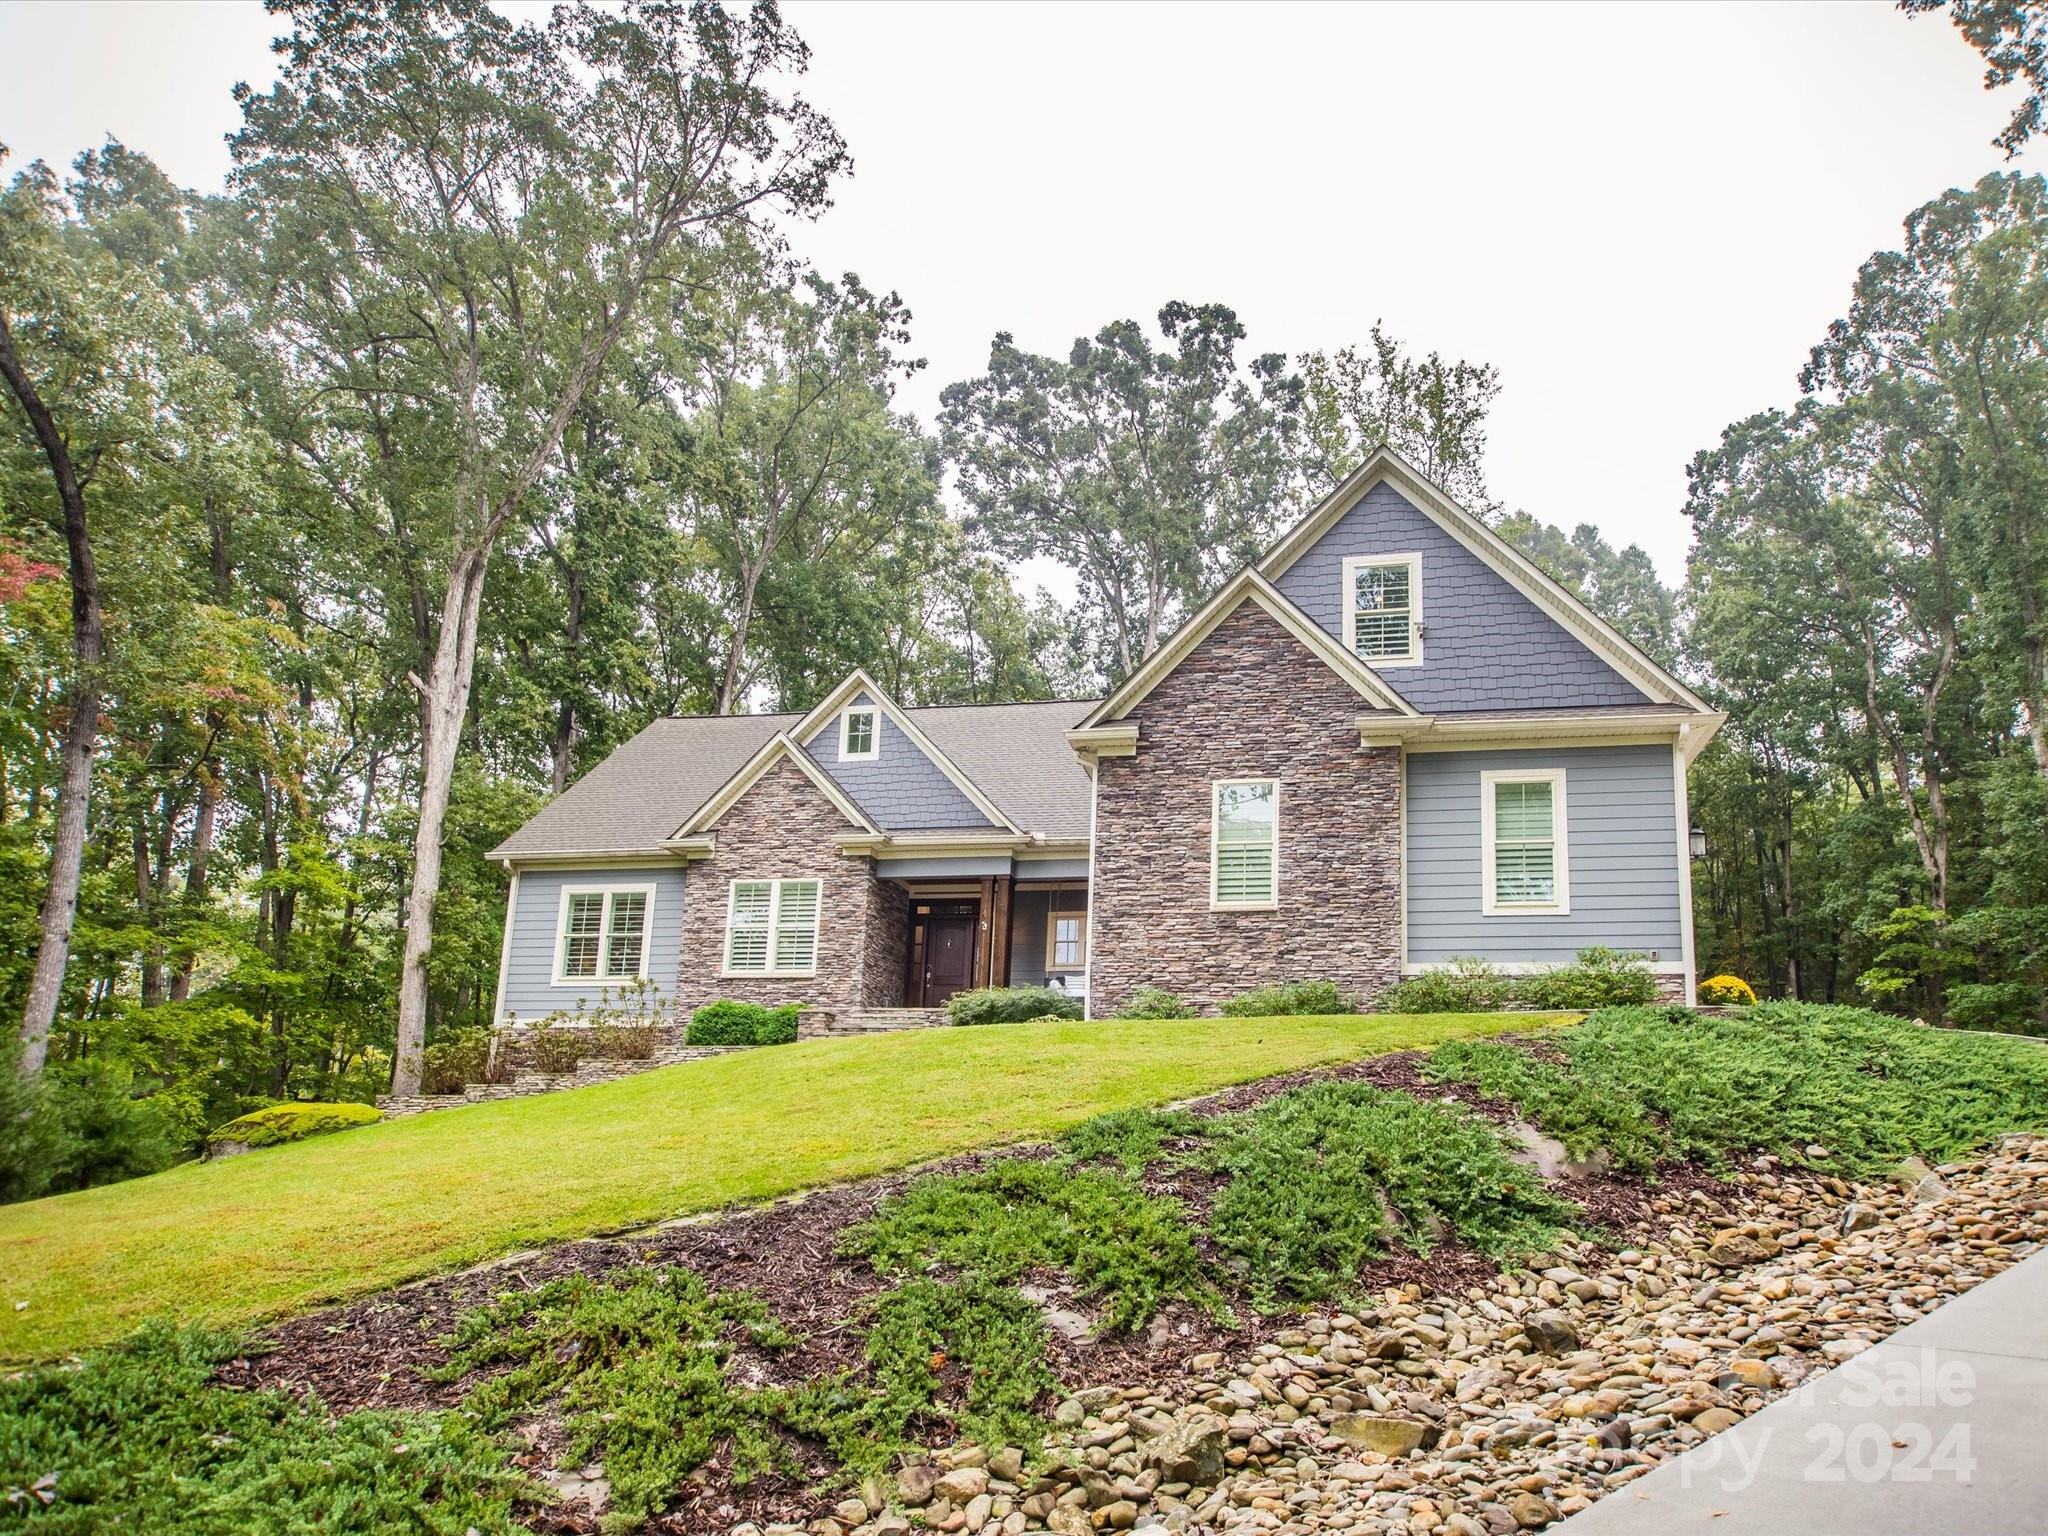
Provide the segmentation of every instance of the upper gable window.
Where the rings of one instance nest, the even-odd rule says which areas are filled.
[[[842,716],[839,757],[841,761],[875,760],[878,756],[879,740],[879,709],[872,705],[858,705],[847,708]]]
[[[1421,555],[1409,554],[1349,557],[1342,564],[1345,605],[1343,617],[1344,642],[1356,655],[1374,665],[1416,665],[1422,661],[1421,590]]]

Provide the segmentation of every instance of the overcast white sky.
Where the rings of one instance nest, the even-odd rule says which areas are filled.
[[[805,92],[838,122],[857,160],[834,208],[797,240],[821,264],[904,294],[928,368],[904,397],[929,422],[943,384],[981,370],[996,330],[1048,352],[1116,317],[1151,318],[1168,298],[1230,303],[1249,327],[1251,349],[1296,351],[1360,342],[1377,316],[1412,347],[1493,362],[1504,375],[1487,468],[1497,497],[1564,526],[1590,519],[1617,543],[1641,542],[1669,579],[1682,571],[1684,464],[1732,419],[1796,395],[1795,373],[1871,251],[1895,244],[1906,212],[2001,165],[1991,140],[2012,104],[1982,90],[1982,63],[1941,16],[1909,19],[1882,2],[1796,5],[982,5],[793,3],[786,11],[816,54]],[[184,185],[217,189],[229,164],[221,137],[239,122],[230,85],[271,80],[273,22],[253,0],[0,0],[0,144],[59,164],[110,134],[152,155]]]

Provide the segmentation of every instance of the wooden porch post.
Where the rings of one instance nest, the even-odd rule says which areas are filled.
[[[1013,877],[1009,875],[994,876],[990,974],[992,986],[1007,987],[1010,983],[1011,916]]]
[[[994,899],[994,876],[984,876],[981,880],[981,890],[977,913],[977,924],[972,975],[973,988],[986,988],[990,983],[991,940],[993,935],[992,910]]]

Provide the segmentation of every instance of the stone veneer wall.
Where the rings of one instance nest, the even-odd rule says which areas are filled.
[[[1138,985],[1157,984],[1210,1011],[1237,993],[1268,982],[1327,979],[1368,1001],[1400,977],[1400,757],[1397,749],[1362,749],[1355,724],[1366,702],[1273,618],[1249,602],[1223,621],[1128,717],[1141,727],[1135,757],[1102,759],[1098,766],[1090,967],[1091,1013],[1106,1017]],[[1279,899],[1276,911],[1237,912],[1210,909],[1210,847],[1213,780],[1266,776],[1280,780]]]
[[[675,997],[676,1014],[683,1018],[707,1001],[723,998],[774,1005],[800,1001],[818,1011],[805,1016],[806,1027],[815,1028],[851,1010],[901,996],[907,917],[890,915],[907,908],[901,888],[875,877],[872,860],[841,854],[835,840],[851,826],[795,765],[781,760],[757,781],[714,827],[715,854],[690,866]],[[816,878],[822,882],[816,968],[810,978],[722,977],[730,882],[770,878]]]

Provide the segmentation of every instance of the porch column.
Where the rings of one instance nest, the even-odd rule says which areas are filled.
[[[976,990],[990,985],[991,942],[993,937],[992,910],[994,902],[994,876],[984,876],[981,880],[980,897],[977,910],[977,923],[972,974],[972,985]]]
[[[1007,987],[1010,983],[1010,965],[1013,877],[1007,874],[994,877],[990,973],[992,986]]]

